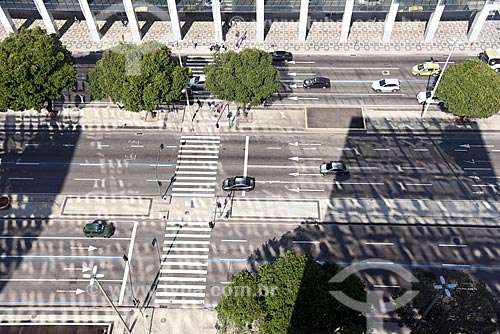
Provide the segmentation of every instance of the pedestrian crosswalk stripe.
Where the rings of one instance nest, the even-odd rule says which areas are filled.
[[[173,240],[164,240],[164,244],[207,244],[207,245],[211,243],[208,241],[197,241],[191,240],[191,241]]]
[[[182,145],[183,151],[184,149],[185,148],[214,148],[219,149],[219,145],[198,145],[184,144],[186,145]]]
[[[176,251],[187,252],[208,252],[209,250],[209,248],[195,248],[189,247],[191,248],[175,247],[165,247],[164,246],[163,251],[176,252]]]
[[[177,182],[177,186],[215,186],[216,184],[217,183],[209,182],[208,183],[202,182],[195,183],[185,182]]]
[[[182,281],[189,282],[206,282],[206,278],[204,277],[175,277],[169,276],[171,277],[161,277],[160,276],[159,281],[178,282]]]
[[[214,197],[214,195],[213,194],[209,194],[201,193],[196,195],[196,196],[192,193],[174,193],[173,192],[172,197]]]
[[[218,163],[217,158],[218,160],[218,157],[214,157],[215,160],[212,161],[208,160],[195,160],[181,159],[177,160],[177,164],[205,164],[209,165],[212,164],[216,164]]]
[[[208,223],[205,221],[196,221],[198,222],[190,221],[169,221],[168,220],[167,225],[174,225],[191,226],[201,225],[205,225]]]
[[[199,169],[200,167],[201,166],[196,166],[188,165],[189,166],[178,165],[177,168],[180,169]],[[219,167],[217,166],[202,166],[205,169],[216,169]]]
[[[189,255],[181,254],[182,255],[174,254],[169,254],[164,257],[168,259],[173,258],[185,258],[202,259],[208,259],[208,254],[187,254]]]
[[[171,273],[176,274],[196,274],[205,275],[207,274],[207,270],[198,270],[190,269],[192,270],[186,269],[160,269],[160,273],[164,273],[167,274]]]
[[[185,234],[177,233],[175,234],[165,234],[165,237],[186,238],[210,238],[210,234]]]
[[[198,177],[180,176],[176,176],[176,180],[205,180],[209,181],[211,180],[215,181],[216,179],[216,177]]]
[[[195,231],[208,232],[212,229],[208,228],[190,227],[167,227],[166,230],[174,230],[191,231]]]
[[[195,135],[197,136],[188,136],[183,135],[182,137],[181,135],[181,139],[220,139],[220,136],[207,136],[199,135],[201,136]]]
[[[175,296],[196,297],[205,297],[205,293],[201,293],[185,292],[156,292],[156,295],[159,296],[166,296],[170,297]]]
[[[187,192],[191,191],[202,192],[213,192],[216,190],[213,188],[182,188],[179,187],[172,189],[172,192]]]
[[[185,142],[187,143],[197,143],[214,144],[220,144],[220,140],[216,139],[218,140],[189,140]],[[181,150],[183,146],[181,142]],[[182,139],[181,140],[182,142]]]
[[[179,174],[204,174],[213,175],[217,173],[216,171],[179,171],[179,170],[174,173]]]
[[[161,263],[163,264],[162,265],[171,267],[180,266],[188,266],[203,267],[207,267],[208,265],[208,263],[204,262],[190,262],[184,261],[186,262],[176,261],[165,261]]]
[[[157,287],[157,289],[185,289],[202,290],[206,290],[206,286],[204,285],[178,285],[158,284]]]
[[[179,154],[177,158],[179,159],[184,158],[194,159],[192,158],[200,159],[218,159],[218,155],[185,155]]]

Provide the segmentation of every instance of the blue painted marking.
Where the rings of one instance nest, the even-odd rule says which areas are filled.
[[[102,305],[102,303],[94,302],[55,302],[57,301],[51,302],[32,302],[12,301],[0,301],[0,305]]]
[[[474,269],[487,270],[500,271],[500,267],[496,267],[468,265],[461,265],[459,264],[442,266],[444,265],[422,264],[409,264],[387,263],[377,263],[369,264],[364,264],[368,266],[373,265],[374,267],[387,266],[417,267],[428,268],[437,268],[444,269],[442,268],[457,269]],[[215,259],[213,260],[209,260],[209,262],[228,262],[251,263],[273,263],[277,260],[269,261],[258,261],[243,259]],[[346,265],[359,264],[359,262],[354,262],[316,261],[317,263],[322,264],[329,264]]]
[[[121,166],[127,162],[107,162],[103,163],[95,162],[48,162],[28,161],[31,163],[36,163],[40,165],[66,165],[99,166]],[[156,166],[156,163],[136,163],[128,162],[127,164],[130,166]],[[3,165],[16,165],[21,163],[17,161],[7,161],[3,160],[1,163]],[[158,164],[159,167],[173,167],[178,164],[172,163],[168,164]],[[22,162],[23,163],[27,163],[29,162]]]
[[[16,259],[33,260],[92,260],[96,261],[101,260],[106,260],[115,261],[119,260],[123,261],[123,257],[112,257],[80,256],[43,256],[21,255],[1,255],[0,260]]]

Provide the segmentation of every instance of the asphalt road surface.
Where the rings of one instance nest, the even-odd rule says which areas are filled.
[[[193,175],[186,187],[195,196],[201,193],[206,183],[202,178],[208,175],[217,194],[224,194],[219,185],[227,177],[246,174],[256,177],[258,187],[245,195],[249,197],[312,198],[352,197],[357,198],[480,199],[496,200],[498,193],[497,175],[500,147],[496,135],[467,134],[430,136],[341,134],[288,135],[273,136],[269,135],[248,136],[248,147],[246,147],[246,136],[221,136],[209,144],[213,147],[204,157],[196,158],[195,150],[181,144],[179,136],[155,132],[135,133],[114,132],[94,133],[63,132],[52,134],[41,132],[31,136],[6,133],[3,142],[1,187],[7,191],[16,193],[154,196],[158,194],[157,179],[167,186],[174,175],[181,179],[185,173]],[[350,174],[345,176],[321,176],[318,165],[329,160],[342,160],[350,165]],[[181,170],[179,154],[203,161],[213,156],[214,160],[199,167],[183,165]]]

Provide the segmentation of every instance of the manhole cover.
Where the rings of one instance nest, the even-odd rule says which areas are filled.
[[[386,76],[390,75],[390,71],[386,70],[383,70],[382,73],[382,75]]]

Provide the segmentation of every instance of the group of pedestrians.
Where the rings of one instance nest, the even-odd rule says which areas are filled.
[[[223,44],[224,45],[220,45],[216,43],[215,44],[211,44],[209,48],[210,51],[214,51],[217,52],[221,51],[223,52],[227,51],[227,47]]]

